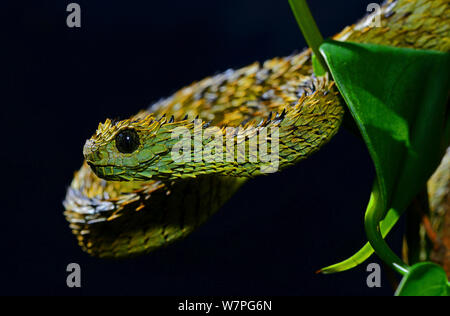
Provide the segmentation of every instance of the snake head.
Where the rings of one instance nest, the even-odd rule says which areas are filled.
[[[142,118],[134,118],[122,121],[114,122],[109,119],[104,123],[100,123],[96,132],[84,145],[83,152],[86,161],[96,175],[108,181],[118,181],[147,180],[153,177],[156,173],[160,161],[168,154],[169,150],[166,136],[170,137],[170,130],[166,127],[171,124],[166,123],[165,118],[155,121],[153,115],[148,115]],[[150,167],[154,165],[156,169]]]

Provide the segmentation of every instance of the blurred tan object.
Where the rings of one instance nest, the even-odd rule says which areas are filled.
[[[432,230],[435,234],[433,242],[434,246],[430,255],[430,259],[444,267],[448,277],[450,277],[450,146],[441,164],[435,173],[430,179],[428,183],[428,187],[431,215],[430,214],[431,223],[430,223]]]

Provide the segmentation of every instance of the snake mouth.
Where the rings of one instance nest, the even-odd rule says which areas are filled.
[[[137,172],[124,169],[117,166],[111,165],[101,165],[93,163],[92,161],[86,160],[87,165],[91,168],[92,172],[98,177],[104,180],[108,181],[112,181],[127,182],[137,180],[149,180],[149,177],[145,178],[139,179]]]
[[[97,167],[96,166],[93,162],[86,160],[86,162],[91,169],[93,170]]]
[[[118,180],[118,177],[120,174],[114,166],[102,165],[95,164],[95,163],[89,160],[86,160],[87,165],[90,167],[94,174],[103,179],[112,181],[113,180]]]

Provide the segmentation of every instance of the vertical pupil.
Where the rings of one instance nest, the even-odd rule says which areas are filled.
[[[122,153],[131,153],[135,151],[139,146],[139,138],[137,134],[134,130],[130,129],[122,131],[116,136],[116,146],[118,150]]]

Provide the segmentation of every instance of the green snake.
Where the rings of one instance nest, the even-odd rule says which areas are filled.
[[[104,258],[129,257],[149,252],[183,238],[203,223],[223,205],[247,179],[286,168],[310,156],[328,142],[338,132],[345,110],[345,105],[329,75],[314,76],[311,50],[306,50],[300,54],[269,60],[262,64],[256,63],[238,70],[231,70],[195,83],[126,120],[118,121],[107,120],[86,143],[83,150],[85,162],[72,181],[64,202],[65,216],[82,249],[91,255]],[[450,51],[450,0],[387,0],[377,14],[381,25],[372,28],[373,15],[365,17],[357,24],[347,27],[332,39],[340,41],[379,44],[410,48]],[[179,130],[190,135],[187,150],[178,151],[181,137],[172,137]],[[253,151],[262,138],[266,141],[266,150]],[[185,160],[174,160],[173,152],[183,153]],[[275,153],[277,157],[276,168],[267,156]]]

